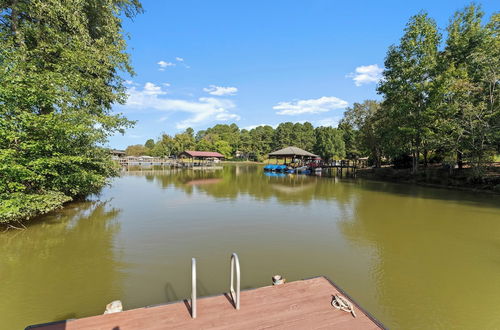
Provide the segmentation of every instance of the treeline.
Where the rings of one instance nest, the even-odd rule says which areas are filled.
[[[213,127],[195,133],[192,127],[181,133],[171,136],[163,133],[156,141],[152,139],[147,140],[144,145],[135,145],[127,147],[126,151],[127,155],[147,155],[161,157],[176,155],[185,150],[212,151],[219,152],[229,159],[263,160],[271,151],[289,146],[296,146],[313,152],[325,159],[344,158],[346,154],[342,130],[330,127],[314,127],[310,122],[300,123],[284,122],[278,125],[275,129],[269,125],[259,126],[249,130],[240,128],[235,124],[218,124]]]
[[[240,155],[247,158],[262,159],[270,151],[292,145],[311,151],[326,159],[346,157],[352,159],[368,156],[372,164],[379,166],[384,162],[398,163],[402,166],[409,165],[415,173],[430,162],[445,163],[461,167],[465,162],[472,167],[474,176],[482,176],[485,167],[500,151],[499,71],[500,67],[500,14],[494,13],[488,23],[483,21],[484,14],[478,6],[471,5],[455,13],[446,29],[447,37],[444,41],[436,23],[427,13],[419,13],[410,19],[398,44],[390,47],[387,53],[382,79],[377,88],[378,93],[383,97],[381,102],[370,100],[353,104],[345,113],[337,128],[327,127],[314,127],[309,123],[282,123],[275,129],[269,126],[262,126],[249,130],[239,129],[237,125],[219,125],[195,133],[191,128],[173,137],[165,134],[155,141],[149,139],[146,144],[127,147],[127,152],[132,155],[145,154],[156,156],[174,155],[186,149],[215,150],[230,158]]]
[[[474,176],[481,176],[486,165],[500,149],[499,71],[500,67],[500,13],[494,13],[488,23],[483,21],[484,14],[478,6],[471,5],[455,13],[446,29],[446,40],[444,40],[435,21],[424,12],[410,18],[399,44],[390,47],[386,55],[383,77],[377,89],[384,98],[380,106],[370,102],[355,106],[347,113],[343,124],[346,130],[353,129],[353,137],[364,150],[368,152],[376,164],[383,158],[395,159],[410,156],[413,173],[417,172],[421,165],[426,166],[430,158],[461,166],[465,160],[473,168]]]

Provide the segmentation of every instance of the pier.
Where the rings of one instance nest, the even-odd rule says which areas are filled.
[[[304,329],[381,329],[385,327],[364,310],[336,285],[325,277],[317,277],[309,279],[279,285],[241,291],[240,295],[241,305],[238,311],[229,293],[199,299],[197,303],[197,317],[192,319],[190,303],[186,300],[178,302],[135,309],[127,311],[84,318],[31,326],[26,329],[49,330],[61,330],[118,329],[122,330],[137,329],[267,329],[271,328]],[[332,299],[336,294],[341,295],[352,303],[356,316],[332,306]]]

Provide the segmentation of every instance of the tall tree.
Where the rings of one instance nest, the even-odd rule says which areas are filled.
[[[100,147],[111,134],[122,131],[132,123],[123,117],[112,113],[111,108],[114,103],[123,103],[126,98],[125,89],[119,72],[133,73],[128,56],[121,21],[122,16],[131,17],[142,10],[137,0],[66,0],[12,0],[0,2],[0,198],[1,202],[0,221],[18,220],[46,212],[75,197],[98,191],[107,181],[108,177],[116,173],[107,151]]]
[[[425,150],[426,145],[429,141],[432,130],[432,119],[435,109],[431,97],[433,85],[433,80],[437,71],[438,46],[440,42],[440,37],[435,21],[424,12],[411,18],[407,25],[399,46],[390,46],[385,62],[385,68],[382,80],[378,87],[378,92],[384,95],[383,103],[391,119],[391,129],[397,131],[399,146],[399,153],[411,152],[413,160],[412,168],[414,173],[418,171],[418,160],[421,152]]]
[[[274,132],[274,140],[273,149],[280,149],[286,147],[295,145],[296,142],[294,138],[295,137],[294,130],[294,124],[290,122],[286,122],[278,125],[278,126]]]
[[[154,140],[152,139],[148,139],[145,144],[144,146],[149,149],[152,150],[154,148],[155,144]]]
[[[302,123],[304,124],[298,123],[294,124],[294,131],[293,140],[292,144],[297,146],[305,150],[313,150],[315,143],[315,134],[313,125],[309,122]]]
[[[380,166],[381,153],[381,144],[378,127],[378,117],[380,109],[380,103],[374,100],[366,100],[362,103],[354,103],[352,107],[348,107],[345,112],[341,123],[339,127],[344,127],[348,132],[349,142],[356,146],[355,149],[358,155],[370,156],[370,157],[374,164],[378,167]],[[346,141],[346,132],[344,132],[344,141]],[[351,136],[356,141],[352,142],[350,140]]]
[[[344,143],[342,131],[332,127],[318,127],[315,129],[316,139],[316,144],[314,150],[315,153],[325,160],[330,160],[333,158],[340,159],[345,157],[345,143]]]
[[[498,103],[499,97],[500,42],[499,34],[500,14],[494,14],[486,27],[482,23],[482,18],[484,14],[478,6],[471,5],[455,14],[447,29],[448,34],[445,50],[441,59],[441,75],[437,81],[441,90],[436,96],[441,102],[440,108],[447,122],[441,126],[440,136],[446,147],[457,154],[457,162],[461,168],[463,158],[468,159],[475,169],[475,175],[480,175],[489,154],[493,153],[499,144],[499,130],[500,112]]]

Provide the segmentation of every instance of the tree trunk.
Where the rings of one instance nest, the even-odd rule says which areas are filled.
[[[424,160],[424,168],[427,169],[428,165],[428,150],[425,148],[423,152]]]
[[[417,150],[412,152],[412,173],[415,174],[417,173],[418,169],[418,158],[417,158],[419,153],[417,148]]]
[[[458,151],[457,152],[457,160],[458,168],[461,169],[463,168],[463,156],[462,152]]]

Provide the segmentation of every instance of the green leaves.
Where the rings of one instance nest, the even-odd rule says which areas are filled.
[[[327,161],[333,159],[343,159],[345,156],[345,144],[343,138],[343,132],[339,130],[332,127],[318,127],[315,129],[316,137],[316,142],[314,152],[322,158]]]
[[[65,195],[59,192],[49,192],[41,194],[30,194],[16,193],[3,195],[0,195],[1,199],[0,208],[0,223],[16,222],[30,219],[30,218],[50,212],[60,207],[65,203],[71,200],[71,197]]]
[[[116,171],[108,153],[101,147],[110,135],[122,131],[133,124],[121,115],[110,113],[113,103],[124,103],[126,96],[119,71],[132,73],[121,26],[120,12],[131,15],[141,10],[138,1],[96,0],[83,1],[79,0],[20,0],[0,3],[0,12],[3,17],[0,24],[0,158],[1,218],[10,221],[21,219],[44,213],[75,197],[97,192]]]

